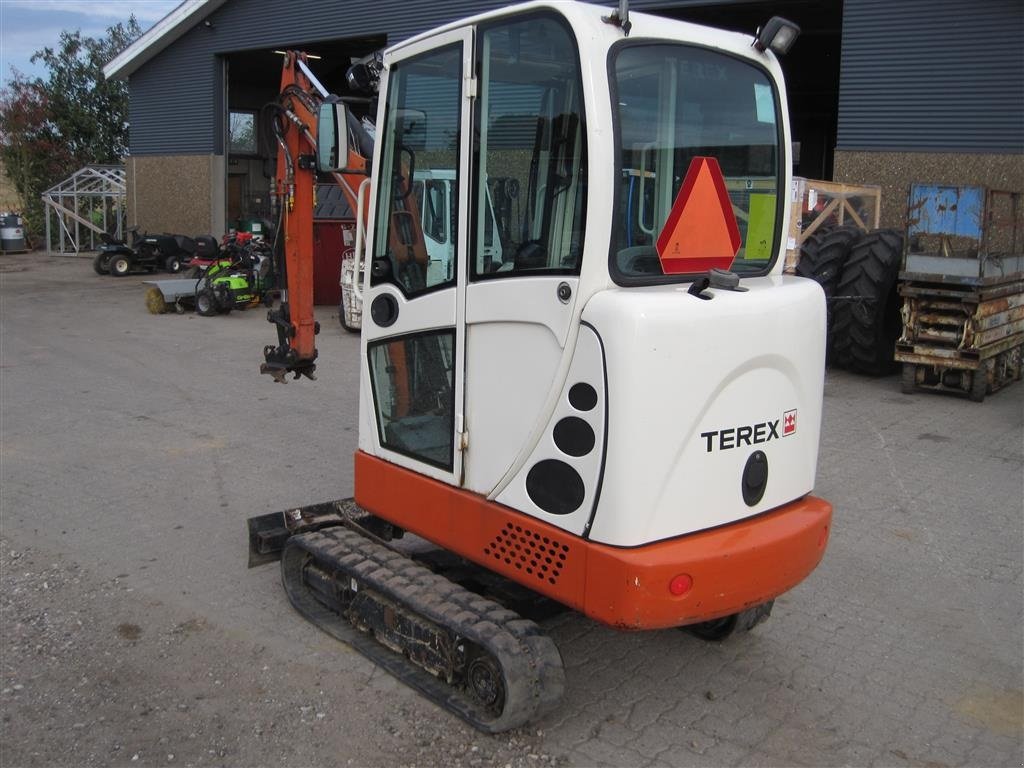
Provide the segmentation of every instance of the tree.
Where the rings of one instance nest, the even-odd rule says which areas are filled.
[[[29,228],[38,232],[42,216],[41,193],[54,181],[58,180],[75,161],[49,117],[49,101],[41,80],[29,80],[18,74],[0,94],[0,152],[6,173],[23,203],[23,212]]]
[[[101,68],[142,34],[135,17],[131,16],[126,24],[119,23],[107,29],[103,38],[83,37],[79,31],[61,33],[57,47],[44,48],[32,57],[32,62],[41,61],[47,68],[46,78],[27,78],[15,71],[13,81],[0,94],[0,155],[8,175],[22,199],[28,227],[38,232],[43,219],[41,193],[84,164],[118,163],[127,151],[128,91],[124,81],[106,81]]]
[[[45,48],[32,57],[32,62],[41,61],[47,66],[49,76],[45,87],[49,102],[49,114],[59,133],[67,143],[73,157],[81,163],[118,163],[127,151],[128,90],[125,81],[109,81],[104,78],[101,68],[141,35],[141,29],[132,15],[126,25],[119,23],[107,29],[103,39],[83,38],[79,31],[61,33],[57,49]]]

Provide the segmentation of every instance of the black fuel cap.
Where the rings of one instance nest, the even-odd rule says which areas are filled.
[[[768,463],[766,454],[761,451],[755,451],[748,459],[744,468],[742,478],[742,493],[745,503],[749,506],[755,506],[762,498],[766,488],[768,476]]]

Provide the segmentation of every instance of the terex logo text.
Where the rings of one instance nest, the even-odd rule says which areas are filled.
[[[705,441],[706,451],[725,450],[769,442],[780,438],[779,430],[780,420],[783,426],[781,437],[789,436],[795,434],[797,423],[797,409],[785,411],[781,420],[776,419],[751,425],[746,425],[704,432],[700,435]]]

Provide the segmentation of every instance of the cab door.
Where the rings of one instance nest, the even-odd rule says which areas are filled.
[[[517,478],[544,434],[557,403],[574,351],[579,284],[583,260],[587,194],[587,134],[581,71],[574,32],[563,16],[551,10],[533,9],[479,24],[476,31],[479,96],[475,105],[473,191],[465,318],[467,359],[465,416],[469,443],[464,487],[530,514],[544,514],[528,500],[521,502],[498,495]],[[607,258],[601,248],[594,257]]]
[[[464,325],[466,213],[457,201],[467,199],[472,61],[472,30],[468,28],[446,33],[399,49],[386,57],[374,171],[376,191],[367,233],[367,275],[364,290],[360,450],[450,484],[461,484],[465,350]],[[432,263],[424,232],[424,210],[437,210],[422,198],[428,186],[413,179],[453,179],[449,223],[452,234],[451,262],[440,269]]]

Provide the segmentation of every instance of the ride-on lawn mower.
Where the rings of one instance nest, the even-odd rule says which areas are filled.
[[[93,263],[94,271],[98,274],[109,274],[120,277],[134,271],[145,270],[153,273],[159,268],[172,273],[178,273],[184,264],[194,253],[196,247],[194,239],[184,235],[166,234],[156,235],[138,234],[136,226],[128,230],[133,239],[131,245],[106,233],[101,234],[102,244]]]
[[[197,313],[203,316],[210,316],[229,313],[233,309],[244,309],[260,301],[267,286],[267,277],[270,273],[271,261],[270,254],[261,248],[252,247],[244,249],[239,257],[229,262],[223,261],[208,268],[196,287],[195,304]]]
[[[204,269],[198,278],[154,281],[147,281],[146,306],[152,314],[162,314],[172,307],[179,313],[183,313],[187,305],[192,305],[201,316],[211,316],[227,313],[234,309],[244,309],[261,301],[265,292],[271,285],[271,250],[265,243],[253,241],[246,232],[231,238],[216,259],[210,259],[206,265],[197,264],[194,258],[191,269]]]
[[[196,247],[187,264],[187,268],[184,273],[186,277],[199,278],[207,269],[223,259],[230,258],[221,250],[221,245],[213,235],[202,235],[195,238]],[[237,236],[225,236],[224,241],[225,248],[236,241]]]

